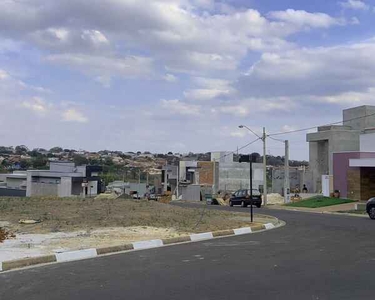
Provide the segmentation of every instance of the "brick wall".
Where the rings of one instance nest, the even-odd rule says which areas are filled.
[[[199,184],[204,185],[213,185],[214,183],[214,162],[198,162],[199,180]]]
[[[359,168],[349,168],[347,172],[347,198],[355,200],[361,200],[361,169]]]

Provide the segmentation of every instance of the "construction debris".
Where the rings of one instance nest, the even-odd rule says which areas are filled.
[[[43,222],[39,219],[40,220],[29,220],[21,219],[20,221],[19,219],[19,224],[35,224]]]
[[[1,243],[7,239],[13,238],[17,237],[12,233],[11,233],[0,227],[0,243]]]

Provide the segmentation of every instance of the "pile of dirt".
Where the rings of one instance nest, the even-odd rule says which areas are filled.
[[[11,233],[0,227],[0,243],[1,243],[7,239],[11,238],[15,238],[15,235]]]
[[[276,193],[271,193],[273,194],[268,194],[267,197],[267,204],[283,204],[284,202],[284,196],[283,198],[280,194]]]

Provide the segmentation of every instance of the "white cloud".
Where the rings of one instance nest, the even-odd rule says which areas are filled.
[[[357,0],[348,0],[344,2],[339,2],[339,3],[343,8],[357,10],[369,10],[370,6],[365,3],[365,2]]]
[[[336,95],[348,92],[361,92],[371,87],[375,86],[375,78],[371,75],[375,73],[375,59],[373,55],[375,51],[375,40],[373,39],[360,43],[332,47],[306,48],[290,51],[280,54],[265,53],[258,62],[254,64],[248,73],[239,80],[238,88],[243,95],[251,95],[255,97],[290,97],[299,95],[310,96]]]
[[[193,105],[186,103],[183,102],[179,100],[162,100],[161,103],[162,108],[167,109],[168,113],[171,114],[169,113],[177,114],[185,116],[199,116],[201,113],[201,107],[197,105]]]
[[[163,77],[165,81],[173,83],[178,81],[178,78],[172,74],[167,74]]]
[[[109,43],[108,39],[104,36],[104,34],[97,30],[84,30],[82,34],[81,33],[81,38],[84,40],[88,40],[94,44],[96,45],[105,44],[109,44]]]
[[[39,97],[33,97],[31,100],[27,101],[23,101],[21,105],[22,107],[30,110],[38,114],[46,114],[51,107],[51,104],[49,104],[43,99]]]
[[[67,110],[62,113],[62,117],[64,121],[71,122],[86,123],[88,122],[88,118],[82,114],[82,113],[77,110],[73,108]]]
[[[103,84],[103,85],[108,87],[110,83],[110,78],[113,76],[117,76],[125,78],[147,78],[152,76],[153,60],[146,57],[137,56],[115,57],[98,56],[81,54],[56,54],[47,56],[46,60],[51,63],[57,64],[79,70],[85,74],[92,77]]]
[[[360,23],[359,19],[356,17],[352,17],[350,21],[351,24],[354,25],[359,25]]]
[[[217,97],[229,95],[231,91],[229,90],[225,90],[207,89],[191,89],[193,90],[188,90],[184,92],[184,95],[186,99],[200,101],[210,100]]]
[[[8,73],[5,71],[0,69],[0,80],[4,80],[9,78],[10,77]]]
[[[249,115],[250,114],[250,110],[246,107],[242,105],[230,105],[226,106],[223,106],[218,108],[219,112],[223,113],[224,114],[229,114],[238,117],[245,117]]]
[[[342,20],[338,20],[324,13],[311,13],[301,10],[288,9],[284,11],[273,11],[268,14],[270,18],[293,24],[299,27],[303,27],[306,26],[314,28],[328,28],[334,25],[341,25],[343,24]]]
[[[326,14],[292,10],[271,12],[270,19],[253,9],[237,9],[212,0],[109,0],[104,7],[101,0],[50,1],[44,0],[13,1],[5,0],[0,3],[0,28],[11,37],[25,36],[40,47],[68,53],[80,53],[106,56],[119,50],[152,49],[152,57],[166,66],[168,70],[193,74],[233,71],[237,69],[241,60],[247,55],[248,50],[257,51],[277,51],[294,47],[294,45],[285,40],[288,36],[309,27],[314,28],[326,28],[342,23]]]

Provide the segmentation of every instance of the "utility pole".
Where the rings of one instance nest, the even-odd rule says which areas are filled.
[[[179,166],[177,166],[177,171],[176,186],[176,195],[178,201],[179,198]]]
[[[263,205],[266,206],[267,204],[267,171],[266,152],[266,130],[264,126],[263,129],[263,135],[262,139],[263,143]]]
[[[284,203],[289,203],[290,201],[290,187],[289,168],[289,141],[287,140],[285,140],[285,156],[284,160],[285,162],[284,181]]]

